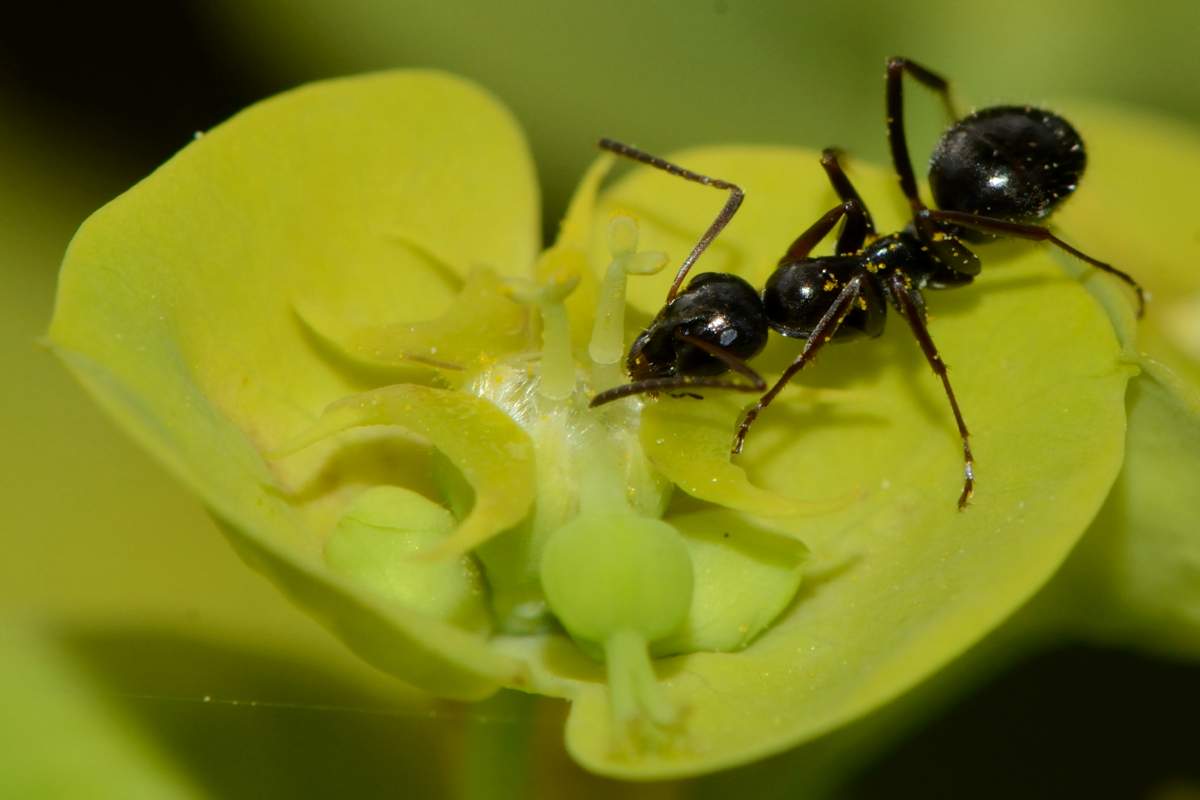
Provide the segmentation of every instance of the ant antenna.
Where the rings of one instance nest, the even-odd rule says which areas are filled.
[[[744,198],[743,190],[733,183],[694,172],[629,145],[602,137],[597,144],[600,148],[653,167],[687,180],[730,192],[730,197],[715,219],[680,266],[666,297],[668,304],[675,298],[693,264],[724,228],[739,208]]]
[[[721,388],[747,392],[763,392],[767,387],[766,381],[743,360],[709,342],[689,335],[676,333],[676,338],[699,349],[724,363],[731,370],[750,380],[749,384],[713,376],[701,376],[679,375],[645,379],[618,386],[597,394],[588,405],[593,408],[631,395],[686,387]]]

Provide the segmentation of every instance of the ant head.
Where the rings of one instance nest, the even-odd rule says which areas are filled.
[[[676,342],[672,332],[674,327],[660,315],[634,340],[627,358],[626,365],[629,376],[633,382],[673,376],[676,372]]]
[[[637,381],[681,375],[696,376],[717,376],[729,369],[725,362],[685,339],[698,340],[744,361],[753,357],[765,346],[768,330],[761,299],[753,287],[738,276],[721,273],[704,273],[695,277],[655,318],[632,344],[626,364],[631,380]]]
[[[941,137],[931,157],[929,177],[931,190],[939,208],[1014,221],[1035,222],[1049,216],[1057,205],[1074,191],[1087,163],[1082,138],[1064,118],[1050,112],[1026,106],[1000,106],[980,110],[955,123]],[[962,232],[962,237],[971,241],[992,238],[984,234]]]

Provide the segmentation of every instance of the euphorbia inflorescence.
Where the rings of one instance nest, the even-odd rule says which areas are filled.
[[[506,687],[568,699],[567,749],[588,768],[626,778],[698,774],[778,752],[868,714],[937,670],[1007,618],[1057,571],[1102,505],[1124,457],[1126,383],[1133,371],[1132,318],[1112,317],[1050,257],[1033,246],[992,261],[967,300],[941,299],[929,316],[961,401],[972,408],[974,450],[989,487],[964,514],[943,501],[945,484],[960,468],[937,394],[909,342],[886,334],[875,348],[830,348],[808,386],[791,385],[757,431],[754,452],[731,464],[728,443],[745,396],[707,390],[704,399],[632,397],[590,410],[593,395],[622,382],[626,346],[662,306],[671,271],[653,271],[687,252],[715,211],[713,194],[652,170],[636,170],[601,191],[604,158],[585,174],[554,244],[543,252],[533,163],[511,115],[477,87],[435,72],[396,72],[307,86],[249,109],[203,137],[83,225],[66,256],[50,338],[58,353],[109,411],[203,499],[241,555],[370,662],[438,696],[473,701]],[[798,228],[833,202],[814,151],[724,146],[674,156],[688,167],[738,180],[748,200],[696,269],[734,273],[759,287]],[[855,185],[868,198],[895,192],[891,177],[855,164]],[[778,374],[796,353],[776,340],[755,363],[765,375]],[[1088,190],[1105,183],[1099,158]]]
[[[369,489],[350,504],[324,548],[329,565],[369,588],[459,626],[477,631],[485,582],[497,633],[517,637],[563,628],[582,650],[605,664],[614,724],[614,748],[623,751],[676,746],[683,709],[656,680],[650,652],[734,651],[748,644],[792,598],[799,587],[805,547],[783,535],[776,547],[792,555],[768,564],[753,590],[723,604],[693,605],[694,563],[687,537],[663,519],[673,483],[654,465],[642,446],[641,398],[595,410],[587,405],[594,393],[621,380],[626,280],[630,275],[653,274],[666,265],[666,254],[637,252],[637,221],[617,214],[607,227],[610,254],[587,346],[573,352],[566,300],[580,282],[580,252],[567,240],[545,254],[534,279],[476,280],[496,291],[487,296],[471,285],[463,290],[474,311],[501,318],[506,302],[535,308],[541,323],[540,350],[478,341],[479,356],[464,364],[440,364],[460,385],[459,391],[399,385],[340,400],[288,452],[361,425],[392,424],[425,435],[440,452],[436,479],[444,500],[461,518],[456,530],[445,522],[448,512],[401,488]],[[352,352],[359,342],[383,340],[383,331],[355,331],[341,347]],[[505,477],[531,472],[537,477],[516,487]],[[457,339],[452,323],[438,322],[449,341]],[[483,574],[475,570],[469,551],[477,551]],[[593,169],[593,182],[603,174],[607,158]],[[401,360],[411,360],[411,348],[399,350]],[[515,513],[531,503],[532,508],[518,521]],[[415,326],[406,335],[420,339],[424,334]],[[496,441],[509,442],[497,458]]]

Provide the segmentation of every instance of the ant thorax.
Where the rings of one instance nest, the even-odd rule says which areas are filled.
[[[768,279],[761,295],[769,326],[782,335],[793,338],[806,339],[812,334],[833,300],[851,279],[864,272],[864,258],[858,255],[821,257],[781,264]],[[847,341],[864,337],[875,338],[883,332],[886,313],[883,287],[875,280],[864,280],[862,287],[863,295],[853,306],[833,335],[834,341]]]

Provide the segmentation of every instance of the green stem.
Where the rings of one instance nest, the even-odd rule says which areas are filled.
[[[514,691],[503,690],[490,699],[473,707],[465,743],[465,765],[461,795],[462,800],[523,800],[531,796],[533,790],[531,772],[533,761],[532,744],[537,698]]]
[[[666,729],[679,720],[678,709],[666,695],[655,674],[645,637],[630,628],[613,633],[605,643],[605,659],[616,745],[619,749],[636,750],[648,745],[656,749],[670,740]]]

